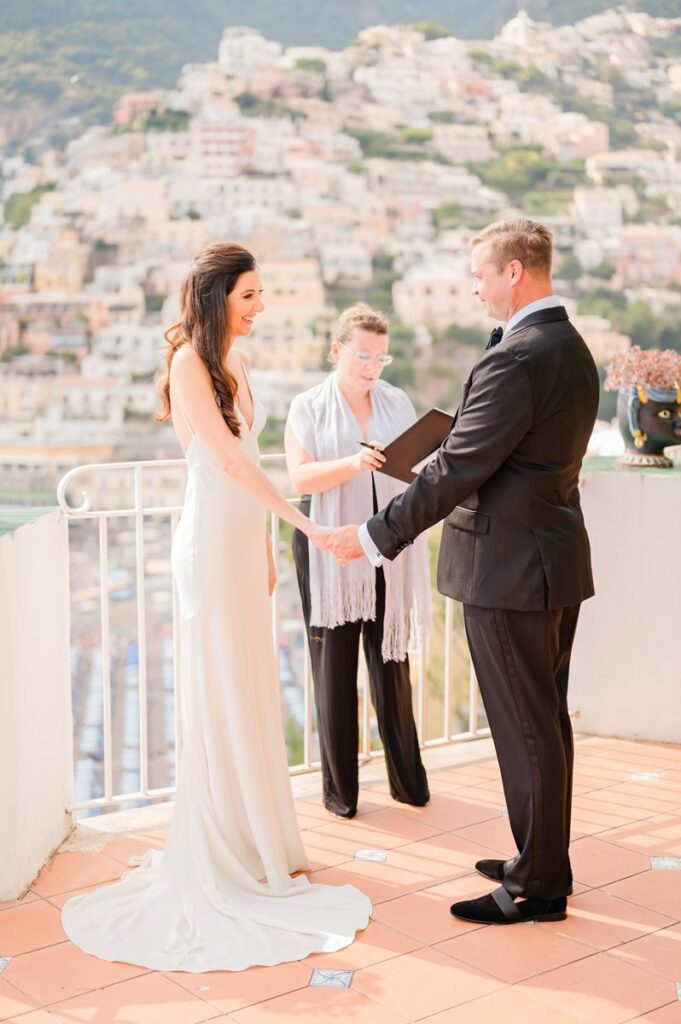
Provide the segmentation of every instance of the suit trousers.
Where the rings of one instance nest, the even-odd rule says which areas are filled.
[[[376,619],[346,623],[334,628],[310,626],[309,551],[307,537],[296,529],[293,536],[293,550],[309,644],[316,705],[323,781],[323,801],[326,808],[341,816],[351,817],[356,813],[358,797],[358,752],[359,740],[357,676],[360,636],[362,640],[369,673],[371,699],[376,712],[379,732],[383,744],[391,795],[397,801],[420,806],[426,804],[430,796],[425,769],[422,763],[412,706],[411,685],[408,660],[383,662],[381,654],[385,605],[385,581],[382,569],[376,570]],[[308,511],[301,501],[301,511]]]
[[[511,828],[519,854],[505,863],[504,887],[514,896],[549,899],[565,896],[572,879],[569,855],[573,765],[573,739],[567,704],[568,679],[571,653],[580,605],[544,611],[509,611],[464,605],[464,619],[470,650],[499,763]]]

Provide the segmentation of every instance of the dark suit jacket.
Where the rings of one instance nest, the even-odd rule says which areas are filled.
[[[580,506],[578,480],[581,464],[594,425],[599,399],[599,376],[589,350],[562,306],[534,312],[519,323],[501,343],[485,352],[467,379],[455,424],[436,457],[403,492],[367,522],[369,533],[381,552],[390,560],[429,526],[445,518],[438,568],[438,590],[466,604],[510,610],[537,610],[574,605],[594,594],[589,543]]]

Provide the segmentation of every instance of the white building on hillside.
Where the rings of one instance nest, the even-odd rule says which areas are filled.
[[[232,75],[253,75],[277,63],[283,52],[283,46],[278,42],[267,39],[254,29],[246,27],[231,27],[225,29],[219,46],[218,57],[220,65]]]

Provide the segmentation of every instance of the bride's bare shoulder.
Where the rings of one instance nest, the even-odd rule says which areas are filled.
[[[179,380],[195,378],[196,376],[202,377],[207,374],[207,368],[202,358],[190,344],[184,344],[178,348],[173,357],[171,365],[171,379]]]

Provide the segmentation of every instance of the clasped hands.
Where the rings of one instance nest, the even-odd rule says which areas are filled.
[[[330,552],[343,565],[362,557],[365,553],[359,541],[359,528],[356,524],[333,528],[313,524],[308,534],[309,539],[321,550]]]
[[[359,529],[357,525],[350,525],[334,528],[310,524],[308,537],[320,550],[329,551],[343,565],[362,557],[365,553],[359,541]],[[385,445],[377,441],[362,445],[360,450],[351,460],[354,472],[359,473],[378,470],[385,461],[383,450]]]

